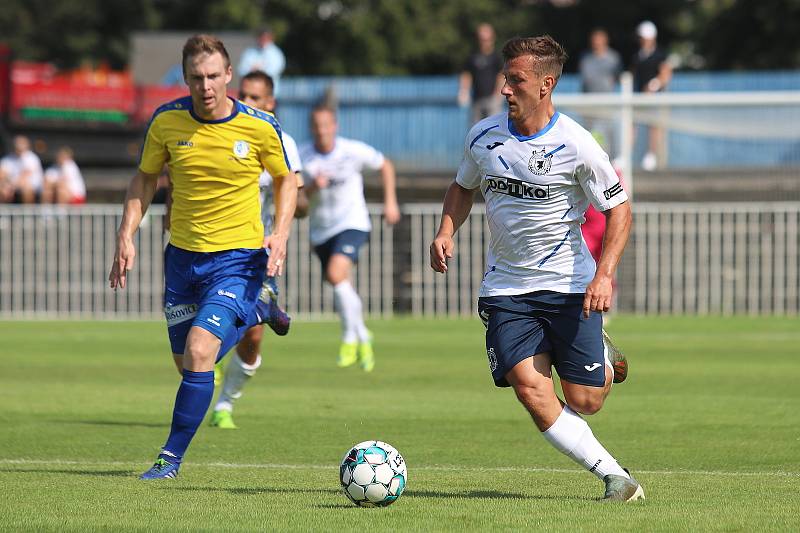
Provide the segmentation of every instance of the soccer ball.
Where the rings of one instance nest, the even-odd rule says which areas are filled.
[[[382,441],[365,441],[354,446],[344,455],[340,468],[340,481],[345,495],[356,505],[362,507],[384,507],[390,505],[400,497],[406,485],[407,477],[407,471],[404,459],[394,447]]]

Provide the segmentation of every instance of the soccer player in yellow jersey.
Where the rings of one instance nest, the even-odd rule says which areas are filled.
[[[210,404],[213,394],[213,369],[215,362],[237,343],[247,329],[262,321],[264,308],[258,297],[265,275],[280,275],[297,194],[296,182],[287,165],[279,125],[272,115],[252,108],[227,96],[227,86],[232,76],[229,56],[221,40],[208,35],[192,36],[184,45],[182,64],[190,95],[161,106],[154,114],[147,131],[138,172],[129,183],[109,281],[112,288],[125,288],[128,271],[134,266],[135,252],[133,237],[154,194],[157,178],[164,164],[168,164],[173,187],[170,242],[165,251],[165,314],[174,359],[183,369],[183,378],[176,397],[170,434],[155,464],[141,479],[176,478],[184,454]],[[274,178],[276,215],[273,232],[264,240],[260,209],[258,180],[263,168]]]

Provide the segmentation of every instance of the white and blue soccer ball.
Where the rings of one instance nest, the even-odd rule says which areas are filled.
[[[405,488],[407,480],[407,471],[406,464],[402,456],[393,446],[381,441],[366,441],[355,445],[344,455],[340,468],[340,481],[345,495],[356,505],[362,507],[385,507],[395,502],[400,496]]]

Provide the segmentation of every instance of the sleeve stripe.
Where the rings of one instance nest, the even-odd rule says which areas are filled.
[[[479,134],[474,138],[470,144],[470,149],[473,149],[472,148],[479,139],[485,135],[491,130],[495,128],[499,128],[499,124],[498,124],[496,125],[495,125],[485,129]]]

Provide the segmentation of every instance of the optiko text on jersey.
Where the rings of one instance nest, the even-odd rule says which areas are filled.
[[[487,175],[486,178],[488,191],[496,192],[518,198],[525,199],[541,200],[550,198],[549,185],[540,185],[528,183],[521,180],[499,176]]]

